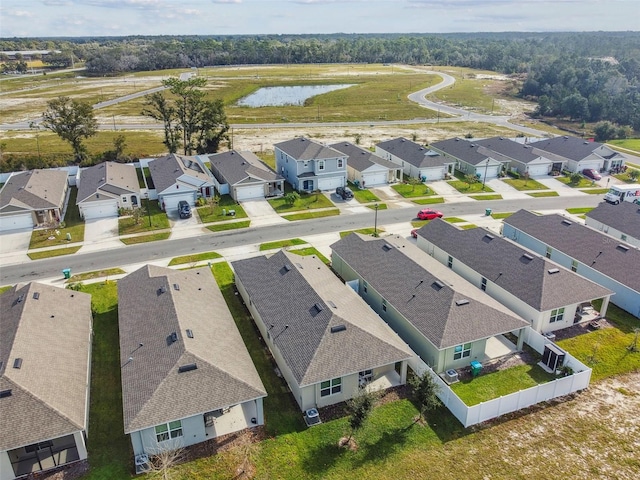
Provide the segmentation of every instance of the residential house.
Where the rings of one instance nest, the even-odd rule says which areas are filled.
[[[138,208],[140,203],[140,189],[135,166],[131,164],[124,164],[113,162],[104,162],[93,166],[78,170],[76,177],[76,183],[78,190],[76,201],[81,217],[87,220],[106,217],[116,217],[120,208],[129,209]]]
[[[300,256],[283,250],[269,257],[263,256],[233,262],[237,287],[276,363],[280,372],[287,382],[296,401],[302,410],[328,406],[352,398],[361,386],[376,390],[404,384],[406,380],[407,361],[416,356],[406,345],[350,288],[346,286],[315,256]]]
[[[534,330],[541,333],[547,333],[569,327],[578,322],[593,318],[581,315],[593,300],[602,299],[601,316],[605,315],[612,291],[599,285],[524,248],[486,229],[478,228],[464,230],[440,219],[435,219],[418,230],[417,243],[418,247],[517,314],[529,322]]]
[[[640,248],[640,205],[628,202],[622,202],[618,205],[614,205],[604,202],[586,214],[586,225],[600,231],[612,237],[632,245],[637,248]]]
[[[612,238],[604,233],[557,214],[549,215],[537,215],[523,209],[503,220],[503,235],[531,250],[615,292],[610,302],[640,318],[640,276],[637,269],[640,264],[640,250],[627,243]]]
[[[378,143],[375,148],[376,154],[397,165],[401,166],[405,175],[409,177],[419,178],[423,181],[440,180],[444,179],[447,173],[453,175],[456,161],[445,157],[432,149],[420,145],[404,138],[398,138]]]
[[[266,165],[254,154],[248,151],[231,151],[209,155],[210,169],[213,175],[214,183],[216,188],[220,194],[228,194],[236,201],[255,199],[262,199],[266,197],[281,196],[284,192],[284,178],[276,173]]]
[[[431,149],[441,154],[447,159],[455,161],[456,165],[456,169],[467,175],[474,175],[483,182],[488,179],[492,179],[498,177],[500,173],[508,167],[509,160],[505,159],[501,161],[495,158],[490,150],[482,148],[478,143],[455,137],[455,138],[436,142],[430,145]]]
[[[402,179],[402,169],[397,165],[367,150],[348,142],[338,142],[330,147],[341,152],[348,156],[347,161],[347,176],[349,181],[362,188],[381,186],[396,182]]]
[[[554,161],[553,170],[560,170],[560,166],[572,172],[580,173],[585,169],[593,169],[597,171],[606,171],[624,166],[626,160],[625,156],[604,144],[572,136],[561,136],[529,143],[534,152]]]
[[[66,171],[51,169],[38,169],[29,171],[12,174],[6,182],[0,191],[0,232],[11,230],[31,228],[44,225],[57,225],[62,220],[68,189],[68,176]]]
[[[188,446],[264,423],[263,402],[266,392],[210,269],[175,270],[147,265],[118,281],[118,307],[124,426],[124,432],[130,436],[135,456],[158,454],[165,450]]]
[[[87,294],[49,285],[34,282],[15,286],[0,295],[0,419],[0,480],[8,480],[45,471],[87,458],[86,440],[88,421],[92,328],[91,297]]]
[[[345,281],[356,289],[360,295],[436,373],[469,366],[471,361],[483,362],[490,358],[488,345],[492,345],[496,342],[510,344],[509,350],[521,349],[524,341],[524,330],[530,328],[527,323],[487,294],[432,258],[402,237],[392,236],[377,239],[352,233],[332,245],[332,267]],[[517,346],[500,337],[506,333],[513,333],[519,337]]]
[[[539,151],[534,152],[534,149],[530,145],[502,137],[493,137],[488,139],[478,140],[474,142],[481,147],[480,151],[489,150],[491,157],[501,162],[508,167],[511,171],[515,171],[522,175],[537,176],[547,175],[552,171],[553,165],[553,161],[542,156]]]
[[[199,156],[186,156],[174,154],[170,154],[153,160],[148,163],[151,176],[159,203],[162,209],[167,212],[177,212],[178,202],[184,200],[194,207],[196,200],[200,197],[208,198],[214,195],[214,185],[213,176]]]
[[[282,142],[274,145],[277,174],[281,174],[297,191],[311,192],[315,190],[335,190],[338,186],[346,186],[347,170],[347,155],[339,151],[315,141],[302,137]]]

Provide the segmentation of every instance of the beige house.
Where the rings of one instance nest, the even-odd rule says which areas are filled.
[[[136,169],[133,164],[124,164],[113,162],[105,162],[79,170],[76,176],[76,183],[78,190],[76,201],[81,217],[87,220],[108,217],[117,217],[119,208],[130,209],[139,208],[141,195]]]

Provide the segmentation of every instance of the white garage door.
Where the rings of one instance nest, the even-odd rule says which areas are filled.
[[[257,198],[264,198],[264,185],[254,185],[251,186],[236,187],[235,192],[236,201],[240,201],[245,200]]]
[[[431,169],[422,169],[421,172],[421,178],[425,177],[427,181],[431,181],[444,179],[443,178],[443,170],[441,169],[429,168]]]
[[[497,177],[499,172],[500,166],[491,166],[487,168],[484,167],[480,167],[476,168],[476,173],[480,175],[479,178],[481,182],[484,178],[488,179]],[[486,171],[486,178],[485,175],[485,169]]]
[[[318,189],[323,191],[330,190],[335,190],[338,186],[343,186],[344,182],[343,177],[330,177],[326,178],[318,178]]]
[[[536,176],[547,175],[549,171],[550,167],[550,165],[530,165],[528,171],[530,176]]]
[[[375,173],[362,174],[363,181],[365,182],[365,187],[370,187],[387,184],[388,172],[377,172]]]
[[[93,219],[111,217],[117,217],[118,213],[117,202],[115,201],[102,203],[83,205],[81,209],[85,221]]]
[[[597,171],[597,172],[600,170],[601,166],[601,162],[597,160],[591,160],[593,161],[588,161],[580,162],[579,164],[579,168],[578,172],[580,172],[580,173],[585,169],[593,169]]]
[[[165,212],[169,212],[177,210],[178,202],[184,200],[188,202],[191,207],[195,206],[194,197],[193,193],[189,192],[185,192],[187,193],[176,195],[163,195],[160,201],[162,209],[162,204],[164,204],[164,208]]]
[[[0,231],[4,231],[22,229],[33,228],[33,218],[31,213],[25,213],[25,214],[6,216],[0,216]]]

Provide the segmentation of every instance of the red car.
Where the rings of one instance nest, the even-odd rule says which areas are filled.
[[[439,211],[431,209],[423,209],[418,212],[417,217],[418,219],[423,220],[432,220],[436,218],[441,218],[443,217],[443,213]]]
[[[585,169],[581,172],[584,176],[593,180],[601,180],[602,178],[600,174],[594,169]]]

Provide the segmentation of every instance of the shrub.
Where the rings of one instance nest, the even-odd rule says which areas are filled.
[[[507,171],[507,176],[508,174],[511,178],[518,179],[520,178],[520,174],[516,171],[512,171],[511,170]]]

